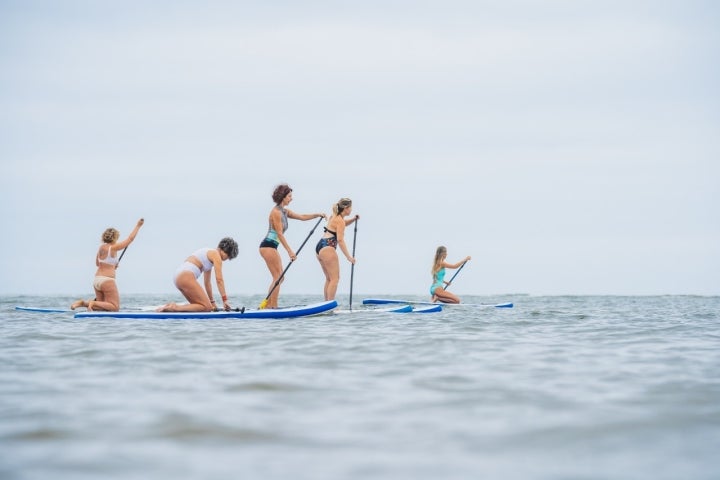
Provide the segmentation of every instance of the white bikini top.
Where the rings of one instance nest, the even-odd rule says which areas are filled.
[[[115,257],[110,254],[112,250],[110,245],[108,245],[107,254],[107,256],[103,259],[100,258],[100,252],[98,252],[98,262],[114,266],[118,265],[119,261],[119,260],[115,255]]]
[[[208,257],[207,253],[212,249],[209,248],[200,248],[191,255],[195,257],[202,263],[202,272],[210,271],[213,267],[213,263]]]

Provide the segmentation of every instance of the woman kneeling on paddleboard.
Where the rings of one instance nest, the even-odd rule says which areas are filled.
[[[213,294],[211,280],[211,274],[214,268],[217,287],[222,299],[224,310],[228,311],[232,308],[228,302],[222,271],[222,262],[236,257],[238,253],[238,245],[234,239],[227,237],[221,240],[216,249],[204,248],[199,249],[186,259],[184,263],[177,269],[174,279],[174,284],[185,297],[189,303],[180,305],[173,303],[169,303],[156,310],[160,312],[207,312],[217,309]],[[204,291],[198,282],[201,272],[204,276]]]
[[[120,299],[116,281],[116,270],[125,250],[134,240],[140,228],[144,223],[144,219],[141,218],[127,238],[118,242],[120,232],[114,228],[107,228],[101,237],[102,243],[97,252],[95,261],[97,269],[93,282],[93,287],[95,291],[95,300],[78,300],[71,304],[72,311],[79,307],[86,307],[90,311],[119,311],[120,305]],[[118,253],[121,249],[123,251],[118,259]]]
[[[437,248],[432,270],[433,282],[430,288],[430,292],[432,296],[432,302],[439,301],[445,303],[460,304],[460,297],[444,289],[451,283],[444,280],[447,268],[455,269],[460,267],[472,258],[468,255],[464,260],[453,264],[447,263],[445,260],[447,256],[447,249],[443,245]]]

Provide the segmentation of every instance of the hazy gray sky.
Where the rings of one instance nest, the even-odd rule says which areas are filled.
[[[264,294],[271,279],[256,248],[266,231],[273,187],[283,181],[295,188],[292,209],[300,213],[325,211],[343,195],[353,199],[358,222],[354,290],[355,294],[427,294],[435,247],[446,244],[450,262],[473,255],[451,289],[460,294],[720,294],[720,28],[720,4],[713,1],[583,1],[579,0],[292,2],[185,1],[127,2],[3,0],[0,4],[0,212],[2,220],[0,294],[90,294],[96,248],[103,229],[113,225],[125,236],[141,216],[147,222],[123,259],[118,276],[121,293],[172,293],[172,273],[190,252],[230,235],[241,245],[238,258],[224,265],[230,294]],[[319,227],[288,273],[282,292],[322,295],[323,277],[314,253]],[[291,221],[287,235],[296,250],[315,223]],[[341,257],[340,295],[349,291],[351,266]]]

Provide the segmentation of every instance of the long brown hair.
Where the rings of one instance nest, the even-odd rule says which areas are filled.
[[[435,256],[431,273],[434,278],[438,271],[442,268],[441,265],[443,261],[447,254],[447,250],[445,246],[439,246],[436,250]]]

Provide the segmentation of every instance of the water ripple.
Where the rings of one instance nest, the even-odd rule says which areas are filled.
[[[371,478],[454,479],[478,478],[535,479],[575,478],[714,479],[720,467],[715,447],[720,443],[720,335],[718,328],[719,297],[524,297],[495,299],[477,297],[469,301],[516,301],[514,309],[477,309],[449,306],[436,315],[386,314],[357,307],[352,313],[279,321],[116,321],[105,319],[77,320],[68,315],[41,315],[12,310],[15,304],[66,305],[72,298],[3,298],[0,343],[0,477],[78,479],[170,478],[357,479]],[[160,298],[138,296],[123,300],[131,307],[163,303]],[[250,297],[235,303],[257,304],[262,298]],[[287,297],[295,304],[316,299]]]

